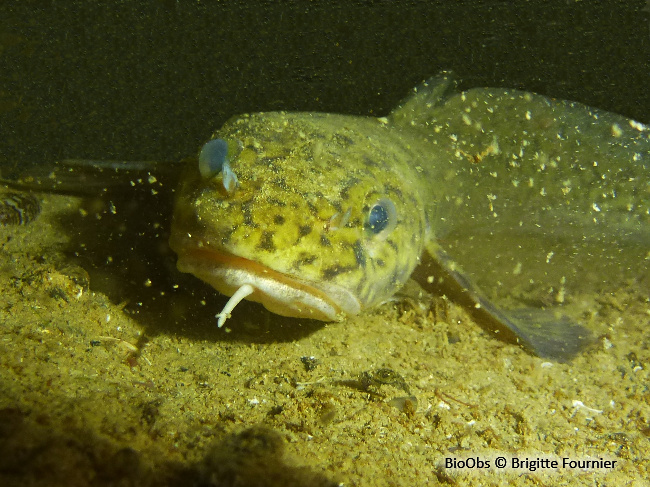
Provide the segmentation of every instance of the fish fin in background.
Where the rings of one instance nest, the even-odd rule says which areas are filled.
[[[107,160],[63,159],[52,163],[28,165],[9,170],[3,170],[0,174],[0,182],[16,189],[88,196],[98,196],[106,192],[132,192],[134,187],[149,185],[156,188],[165,187],[173,190],[187,161],[127,161]]]

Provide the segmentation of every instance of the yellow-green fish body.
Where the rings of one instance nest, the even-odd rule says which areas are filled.
[[[384,119],[316,113],[271,112],[239,116],[228,121],[202,149],[199,167],[189,167],[178,192],[170,244],[178,255],[178,269],[193,274],[233,298],[220,317],[220,325],[241,298],[257,301],[273,312],[287,316],[337,320],[388,301],[409,278],[427,250],[484,309],[542,355],[560,356],[572,354],[583,337],[564,328],[573,326],[556,311],[587,271],[605,279],[615,270],[646,280],[650,237],[649,182],[650,132],[647,126],[621,116],[520,91],[482,88],[456,94],[453,81],[444,74],[418,87],[412,96]],[[547,309],[541,314],[516,300],[524,295]]]
[[[219,131],[218,138],[236,142],[241,149],[231,164],[240,184],[232,194],[225,193],[221,177],[202,178],[197,167],[185,177],[176,203],[172,247],[179,255],[179,269],[191,272],[229,296],[245,282],[255,282],[256,292],[249,298],[263,303],[271,311],[287,316],[335,320],[384,302],[400,289],[417,264],[432,230],[427,226],[428,173],[422,173],[426,161],[412,148],[419,142],[416,137],[411,140],[380,119],[328,114],[274,112],[253,114],[233,119]]]

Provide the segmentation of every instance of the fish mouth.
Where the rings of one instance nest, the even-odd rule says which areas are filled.
[[[359,314],[361,306],[357,298],[345,288],[327,283],[320,285],[279,272],[258,262],[225,252],[202,248],[194,248],[177,251],[178,256],[177,267],[179,271],[192,274],[210,285],[223,294],[232,297],[218,315],[220,328],[236,305],[243,299],[261,303],[266,309],[281,316],[307,318],[323,321],[340,321],[347,315]]]

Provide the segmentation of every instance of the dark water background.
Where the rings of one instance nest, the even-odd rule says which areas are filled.
[[[427,1],[371,2],[352,0],[345,2],[257,2],[253,1],[199,2],[162,0],[130,2],[2,2],[0,21],[0,167],[46,162],[59,158],[176,159],[195,153],[202,142],[230,116],[246,111],[289,110],[320,111],[367,115],[385,115],[415,84],[443,69],[455,70],[464,87],[495,86],[518,88],[579,101],[650,123],[650,8],[645,1]]]

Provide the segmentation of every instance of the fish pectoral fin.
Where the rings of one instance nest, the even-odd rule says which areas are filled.
[[[440,293],[442,289],[447,296],[470,309],[480,325],[504,341],[520,344],[528,351],[540,357],[552,359],[562,362],[569,360],[591,343],[593,339],[589,330],[574,321],[564,314],[559,307],[537,308],[521,308],[507,309],[499,306],[487,298],[451,257],[434,242],[427,246],[430,259],[423,261],[425,275],[436,276],[434,283],[437,287],[436,291]],[[432,282],[430,277],[427,282]]]
[[[552,359],[562,362],[568,361],[593,342],[593,338],[589,330],[574,321],[556,308],[543,309],[535,308],[524,308],[509,310],[500,310],[497,319],[507,320],[509,328],[513,329],[524,347],[540,357]]]

